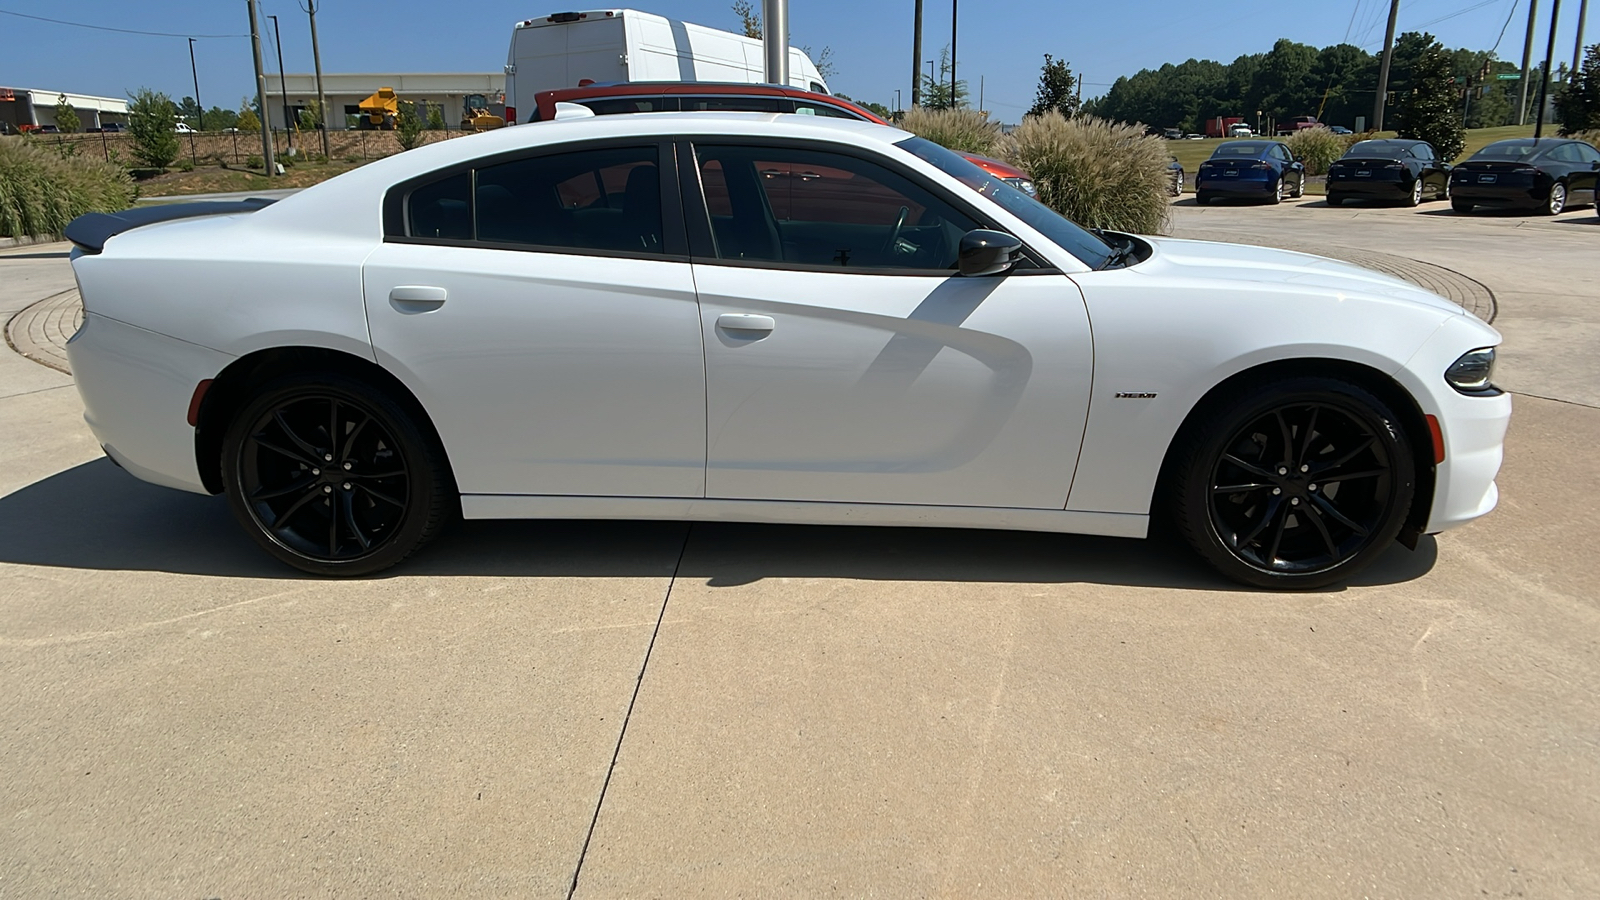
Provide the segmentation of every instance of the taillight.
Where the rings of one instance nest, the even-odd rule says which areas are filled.
[[[1261,161],[1255,163],[1251,168],[1268,170],[1273,168],[1271,163],[1265,161]]]
[[[1511,170],[1513,174],[1538,174],[1540,170],[1538,168],[1530,166],[1521,166]]]
[[[505,109],[505,122],[512,125],[517,124],[517,109],[513,106],[507,106]]]
[[[1399,170],[1403,170],[1406,168],[1404,164],[1396,162],[1392,162],[1385,165],[1384,169]]]

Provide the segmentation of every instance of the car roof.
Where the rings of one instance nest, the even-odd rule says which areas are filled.
[[[553,102],[591,98],[624,97],[646,95],[693,95],[708,94],[803,98],[838,106],[879,121],[877,116],[859,105],[836,96],[785,85],[726,82],[642,81],[632,81],[543,90],[535,95],[536,100]]]

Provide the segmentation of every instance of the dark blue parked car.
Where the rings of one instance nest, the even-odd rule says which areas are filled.
[[[1286,196],[1303,197],[1306,179],[1304,165],[1295,158],[1283,142],[1268,140],[1238,140],[1221,143],[1209,159],[1200,165],[1194,179],[1197,203],[1204,205],[1217,198],[1240,197],[1263,199],[1277,204]]]

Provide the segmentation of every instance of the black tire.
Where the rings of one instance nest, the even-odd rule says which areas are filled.
[[[401,562],[433,538],[458,504],[445,453],[430,429],[418,425],[417,416],[385,392],[346,374],[319,373],[282,377],[261,386],[230,423],[223,442],[221,471],[229,506],[242,526],[268,553],[291,566],[315,575],[358,576],[375,573]]]
[[[1284,198],[1284,190],[1283,179],[1279,178],[1274,185],[1271,195],[1268,199],[1268,203],[1275,205],[1280,204]]]
[[[1409,436],[1395,413],[1381,400],[1359,385],[1329,377],[1293,377],[1246,388],[1211,402],[1191,420],[1198,424],[1181,437],[1173,459],[1170,501],[1174,524],[1194,549],[1221,574],[1246,585],[1283,590],[1314,589],[1349,578],[1387,550],[1407,519],[1415,490],[1415,461]]]
[[[1424,189],[1424,184],[1420,177],[1414,181],[1410,191],[1406,197],[1401,201],[1404,206],[1414,208],[1420,206]]]
[[[1545,202],[1538,210],[1540,214],[1551,216],[1558,215],[1565,210],[1568,200],[1568,192],[1565,184],[1559,181],[1552,184],[1549,193]]]
[[[1302,199],[1305,194],[1305,176],[1302,174],[1296,183],[1292,198],[1297,199]]]
[[[1447,201],[1451,201],[1451,193],[1450,180],[1447,175],[1442,182],[1442,186],[1435,198],[1436,200]]]
[[[1331,194],[1329,194],[1325,197],[1327,206],[1337,208],[1344,202],[1344,198]]]
[[[1212,202],[1213,198],[1209,195],[1197,192],[1195,197],[1197,205],[1202,206],[1208,205]]]
[[[1466,214],[1471,213],[1474,208],[1474,204],[1464,200],[1453,198],[1450,200],[1452,210],[1457,213]]]

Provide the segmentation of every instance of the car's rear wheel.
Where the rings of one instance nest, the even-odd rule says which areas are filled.
[[[1344,202],[1344,198],[1330,193],[1326,195],[1326,202],[1329,207],[1339,207]]]
[[[432,434],[418,427],[412,414],[384,392],[349,376],[326,373],[282,378],[261,387],[233,420],[224,440],[222,474],[230,508],[255,541],[276,558],[311,574],[352,576],[370,574],[400,562],[428,542],[443,525],[453,492],[444,455]]]
[[[1423,180],[1419,177],[1414,181],[1409,194],[1405,201],[1405,205],[1409,207],[1417,207],[1421,205],[1424,188]]]
[[[1209,195],[1197,192],[1196,195],[1196,204],[1202,206],[1209,205],[1214,198]]]
[[[1174,461],[1171,499],[1175,523],[1191,545],[1216,569],[1240,583],[1275,589],[1311,589],[1348,578],[1389,548],[1408,515],[1415,488],[1415,464],[1408,435],[1395,413],[1381,400],[1358,385],[1332,378],[1296,377],[1249,388],[1215,402],[1200,420],[1205,423],[1184,437]]]
[[[1454,212],[1464,214],[1473,212],[1474,204],[1470,202],[1452,197],[1451,202],[1451,207]]]
[[[1562,182],[1556,182],[1551,187],[1545,205],[1540,211],[1547,215],[1558,215],[1565,209],[1567,201],[1567,188]]]
[[[1284,188],[1283,179],[1279,178],[1274,184],[1270,195],[1267,201],[1272,204],[1280,204],[1284,198],[1285,193]]]

